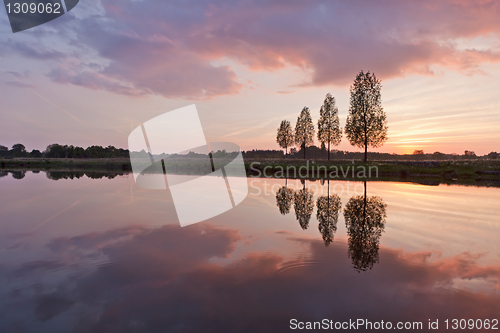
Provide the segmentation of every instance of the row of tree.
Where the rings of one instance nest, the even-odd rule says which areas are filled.
[[[116,148],[112,146],[105,147],[97,146],[93,146],[86,148],[70,145],[50,144],[42,153],[38,150],[34,149],[30,152],[28,152],[23,144],[14,144],[10,150],[7,147],[0,145],[0,157],[24,157],[43,158],[41,157],[50,158],[129,158],[129,153],[128,149]]]
[[[386,116],[381,104],[381,81],[376,78],[375,74],[361,71],[356,77],[353,84],[350,88],[350,104],[349,111],[344,132],[351,145],[365,150],[364,158],[366,162],[368,147],[376,148],[381,147],[387,139],[387,132],[388,128]],[[305,106],[297,119],[294,132],[289,120],[283,120],[278,128],[276,140],[280,147],[285,149],[285,156],[288,155],[288,148],[296,145],[303,150],[305,160],[306,147],[313,145],[314,141],[315,128],[313,124],[309,108]],[[336,146],[340,144],[343,132],[339,122],[338,111],[334,97],[328,93],[319,111],[320,115],[317,126],[318,127],[317,138],[324,146],[328,146],[328,159],[330,159],[330,145]]]
[[[356,270],[361,271],[372,269],[374,264],[379,261],[379,242],[384,229],[387,216],[386,210],[387,206],[381,197],[375,196],[367,196],[365,181],[364,186],[364,195],[351,196],[343,211],[348,237],[349,255]],[[302,179],[303,189],[295,190],[287,187],[286,183],[276,192],[276,203],[281,214],[285,215],[289,213],[293,204],[295,216],[302,229],[307,230],[314,209],[313,192],[306,187],[306,181]],[[339,213],[342,209],[341,198],[336,194],[330,194],[329,181],[328,179],[328,194],[321,196],[316,200],[318,228],[322,236],[325,246],[329,246],[333,241],[337,228]]]
[[[416,150],[411,154],[403,154],[372,152],[368,152],[368,157],[370,160],[383,161],[413,161],[436,160],[467,160],[476,159],[483,160],[500,159],[500,154],[496,152],[491,152],[484,155],[476,155],[474,151],[466,150],[463,154],[435,152],[426,153],[422,150]],[[281,159],[285,157],[285,152],[282,150],[253,150],[242,152],[245,159]],[[363,152],[354,152],[338,150],[331,150],[330,155],[332,159],[354,160],[363,158]],[[320,148],[314,145],[307,147],[307,157],[313,159],[326,159],[328,156],[328,152],[324,144]],[[303,149],[291,148],[288,153],[288,158],[297,159],[303,158]]]

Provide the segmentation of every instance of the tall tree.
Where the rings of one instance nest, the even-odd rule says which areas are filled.
[[[342,135],[342,130],[339,125],[338,109],[335,102],[335,98],[329,93],[328,93],[325,98],[324,102],[320,110],[320,117],[318,121],[318,140],[324,144],[328,143],[328,160],[330,160],[330,144],[336,146],[340,144]]]
[[[295,143],[303,149],[304,153],[304,160],[305,156],[306,147],[313,144],[314,131],[315,133],[314,127],[310,113],[309,107],[304,107],[301,112],[297,120],[295,131]]]
[[[293,145],[294,143],[294,137],[291,125],[289,121],[285,120],[283,120],[280,125],[280,126],[277,131],[277,136],[276,140],[280,147],[285,149],[285,159],[287,156],[287,149],[288,147]]]
[[[375,75],[369,72],[365,73],[362,70],[356,77],[354,82],[350,89],[350,106],[345,128],[346,135],[351,145],[365,149],[364,161],[367,162],[367,151],[368,147],[376,148],[381,147],[387,139],[387,131],[388,129],[386,116],[381,104],[381,81],[377,79]]]

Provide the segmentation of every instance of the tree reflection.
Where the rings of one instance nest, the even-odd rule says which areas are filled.
[[[358,271],[364,271],[372,269],[374,264],[379,263],[379,244],[382,233],[384,231],[386,216],[386,205],[381,197],[375,196],[366,197],[366,181],[364,184],[364,195],[356,196],[350,198],[344,209],[344,217],[347,229],[348,237],[348,254],[352,261],[354,268]]]
[[[328,191],[327,196],[322,196],[317,199],[317,214],[316,216],[319,223],[318,228],[322,236],[325,246],[329,246],[329,244],[333,241],[335,232],[336,232],[339,213],[341,206],[341,201],[339,196],[335,194],[331,195],[329,193],[329,179],[328,181]]]
[[[285,186],[282,187],[277,191],[276,196],[276,202],[278,207],[281,214],[284,215],[288,214],[290,211],[291,207],[294,197],[294,190],[287,187],[287,179],[285,185]]]
[[[305,181],[301,180],[303,185],[303,189],[295,192],[294,197],[294,207],[296,218],[299,222],[299,223],[303,230],[305,230],[308,228],[310,219],[314,208],[313,196],[313,192],[305,187]]]
[[[16,179],[23,179],[25,177],[26,173],[26,171],[10,171],[10,174],[11,172],[13,178]]]

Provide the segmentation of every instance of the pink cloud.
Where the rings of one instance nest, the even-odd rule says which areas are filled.
[[[50,75],[58,82],[68,83],[130,95],[157,94],[172,98],[202,99],[227,94],[237,94],[243,87],[232,68],[213,64],[222,59],[230,59],[254,71],[272,71],[288,66],[304,68],[304,76],[291,85],[348,85],[359,70],[370,70],[383,79],[413,74],[434,75],[435,65],[467,74],[477,73],[480,64],[500,61],[500,54],[493,48],[483,50],[458,48],[459,40],[496,36],[500,33],[499,6],[496,1],[400,1],[390,0],[382,2],[305,1],[270,1],[263,3],[256,1],[212,2],[200,0],[187,3],[142,2],[115,0],[105,0],[103,4],[105,11],[104,17],[78,20],[75,29],[76,43],[91,49],[102,58],[108,61],[107,65],[91,74],[80,72],[63,80],[61,75]]]

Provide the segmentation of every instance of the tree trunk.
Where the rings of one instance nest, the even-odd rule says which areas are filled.
[[[328,160],[330,160],[330,141],[328,141]]]
[[[304,157],[304,161],[306,158],[306,145],[307,144],[303,143]]]
[[[284,148],[286,149],[285,158],[286,160],[287,156],[287,146]]]
[[[367,147],[368,143],[367,134],[368,129],[367,128],[367,121],[366,117],[367,113],[367,109],[366,105],[363,106],[364,116],[364,138],[365,150],[364,161],[366,164],[367,160]]]

